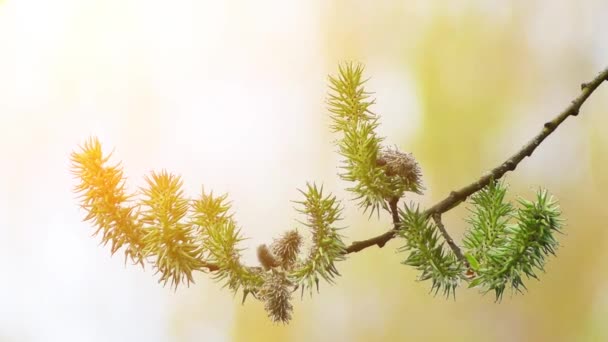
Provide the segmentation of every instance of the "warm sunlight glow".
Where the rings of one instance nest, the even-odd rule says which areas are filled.
[[[468,220],[464,199],[453,195],[454,213],[438,218],[454,238],[451,245],[418,210],[401,213],[389,209],[413,200],[423,210],[491,170],[522,146],[568,104],[608,61],[608,1],[602,0],[512,2],[479,0],[448,2],[440,0],[254,0],[0,0],[0,261],[0,341],[378,341],[608,340],[608,287],[605,195],[608,188],[608,102],[606,81],[583,105],[579,116],[569,119],[542,142],[532,157],[523,157],[506,179],[521,219],[530,224],[509,230],[518,240],[505,253],[486,258],[485,222]],[[511,296],[503,281],[532,263],[541,281],[524,279],[528,294]],[[487,265],[507,267],[478,281],[493,290],[484,297],[460,284],[462,274],[478,274]],[[233,297],[229,290],[258,289],[263,301]],[[338,65],[365,65],[365,77],[356,68],[344,70],[351,76],[336,82]],[[515,199],[515,193],[530,199],[541,185],[551,192],[536,194],[540,207]],[[304,285],[292,293],[291,275],[271,272],[280,266],[282,272],[296,272]],[[388,230],[406,221],[419,228],[397,234]],[[557,242],[561,245],[557,258],[547,258],[546,274],[538,270]],[[430,286],[442,294],[457,295],[455,301],[427,295]],[[545,216],[548,229],[536,229],[537,211]],[[559,221],[550,196],[555,196],[566,221]],[[349,110],[366,107],[373,113],[354,117]],[[440,254],[459,245],[467,255]],[[435,283],[414,281],[423,272]],[[476,234],[465,234],[470,224],[478,224]],[[356,204],[375,213],[370,219]],[[128,195],[138,192],[138,201],[128,201]],[[369,98],[357,92],[364,84]],[[470,202],[478,197],[462,193]]]

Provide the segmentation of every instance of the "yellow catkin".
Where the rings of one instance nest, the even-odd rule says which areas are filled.
[[[111,251],[113,255],[120,247],[125,247],[125,257],[143,265],[143,258],[141,253],[143,233],[141,225],[137,220],[138,214],[134,206],[130,204],[130,197],[125,190],[125,182],[122,169],[119,165],[108,165],[109,155],[104,157],[101,146],[97,138],[91,138],[81,147],[80,151],[71,153],[72,172],[79,182],[74,191],[80,194],[81,207],[87,211],[84,221],[91,221],[96,228],[95,234],[101,233],[103,244],[111,243]]]
[[[181,177],[163,171],[159,173],[152,173],[150,177],[146,177],[147,187],[142,190],[144,197],[142,201],[142,219],[145,229],[145,235],[143,239],[145,246],[144,254],[153,258],[156,270],[161,276],[159,282],[165,284],[170,281],[172,286],[176,288],[181,283],[193,283],[192,271],[200,270],[204,265],[202,258],[202,244],[196,239],[195,229],[192,223],[185,220],[189,210],[189,199],[185,198],[181,189],[182,185]]]

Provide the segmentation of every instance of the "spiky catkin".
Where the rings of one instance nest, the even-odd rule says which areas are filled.
[[[107,165],[111,155],[104,156],[100,142],[97,138],[91,138],[82,146],[80,151],[71,153],[71,171],[80,182],[75,188],[75,192],[80,193],[81,205],[88,213],[84,220],[93,222],[97,229],[94,234],[102,233],[102,244],[111,243],[111,251],[113,255],[120,247],[125,247],[125,260],[130,258],[133,262],[143,264],[142,246],[143,231],[141,224],[138,220],[138,213],[135,205],[130,204],[131,195],[126,193],[122,168],[118,165]]]
[[[215,224],[220,224],[232,219],[232,214],[229,212],[230,208],[230,204],[227,200],[227,193],[220,196],[214,196],[212,191],[207,194],[203,188],[200,197],[192,201],[191,206],[193,212],[192,215],[192,222],[197,228],[200,234],[205,235],[206,230],[211,226]]]
[[[331,129],[342,136],[336,141],[339,153],[343,158],[340,177],[344,180],[355,184],[347,189],[355,194],[360,206],[372,214],[382,208],[389,209],[386,202],[393,198],[401,198],[405,191],[421,192],[420,173],[416,163],[411,163],[409,156],[402,156],[389,149],[387,158],[381,158],[383,137],[379,136],[376,131],[379,126],[379,116],[369,109],[376,102],[364,86],[366,81],[363,76],[363,66],[359,64],[347,63],[340,66],[337,75],[329,77],[330,91],[327,102],[332,122]],[[384,167],[388,162],[392,163],[388,168]],[[407,165],[400,165],[404,160]]]
[[[341,219],[341,207],[335,196],[330,194],[324,195],[322,187],[307,183],[306,191],[300,190],[306,200],[297,203],[302,206],[297,210],[306,215],[307,221],[303,222],[310,230],[312,234],[312,245],[308,257],[290,272],[290,277],[302,289],[302,293],[308,289],[312,295],[312,290],[315,286],[318,292],[319,279],[323,279],[332,284],[335,277],[340,275],[336,267],[336,262],[345,260],[345,246],[339,233],[340,228],[335,227],[335,223]]]
[[[202,243],[208,257],[208,262],[217,265],[217,271],[212,275],[216,280],[224,282],[224,285],[233,291],[243,290],[243,302],[249,293],[255,294],[263,282],[261,268],[244,266],[240,260],[242,249],[237,246],[244,239],[241,234],[236,222],[233,217],[230,204],[227,200],[227,195],[214,196],[212,192],[208,194],[203,190],[199,198],[192,202],[191,206],[193,213],[192,222],[200,234],[199,239]]]
[[[470,201],[472,205],[470,209],[470,215],[466,220],[472,227],[464,234],[463,241],[469,263],[473,265],[473,269],[480,268],[475,265],[489,263],[489,251],[498,246],[503,246],[506,242],[506,231],[509,225],[509,221],[513,219],[516,209],[511,203],[506,200],[507,186],[503,181],[493,181],[471,197]]]
[[[292,291],[291,289],[293,285],[288,279],[284,272],[274,270],[265,274],[264,283],[257,295],[265,303],[264,307],[269,317],[273,322],[286,324],[290,321],[293,309],[293,307],[290,301],[292,296]]]
[[[398,210],[403,227],[407,227],[407,229],[400,229],[397,234],[404,238],[405,244],[397,250],[400,252],[405,252],[409,253],[408,258],[401,263],[415,267],[420,272],[419,281],[432,280],[431,291],[436,294],[440,292],[447,297],[451,295],[455,296],[455,291],[461,279],[464,270],[463,265],[453,254],[445,251],[444,244],[435,224],[417,207],[412,204],[410,206],[404,205],[404,210]]]
[[[280,265],[279,261],[277,259],[270,250],[267,245],[263,244],[257,247],[257,256],[260,263],[263,267],[265,270],[269,270]]]
[[[473,224],[470,231],[465,237],[465,245],[468,249],[467,258],[477,273],[477,277],[471,281],[470,287],[481,286],[484,292],[494,291],[496,300],[500,301],[506,289],[510,288],[514,293],[521,292],[525,289],[524,278],[533,278],[538,279],[537,273],[544,270],[547,256],[554,255],[559,245],[554,234],[561,232],[562,226],[561,212],[558,203],[547,191],[542,189],[537,192],[535,201],[520,199],[519,203],[520,207],[515,210],[509,203],[503,203],[506,186],[502,183],[493,181],[472,199],[476,207],[472,212],[476,215],[469,221]],[[488,215],[492,220],[486,223]],[[516,222],[509,222],[510,218]]]
[[[422,177],[422,173],[418,163],[413,156],[412,153],[405,153],[396,148],[387,147],[382,149],[378,155],[377,164],[383,167],[387,176],[399,176],[405,186],[404,190],[421,194],[423,189],[421,177]]]
[[[159,173],[152,172],[151,177],[146,177],[147,187],[142,189],[144,197],[142,203],[145,209],[142,215],[142,221],[145,225],[145,235],[143,239],[145,246],[144,253],[148,256],[154,257],[155,268],[161,275],[159,282],[165,284],[170,280],[172,286],[176,288],[180,283],[193,283],[192,272],[201,269],[204,265],[202,258],[202,247],[195,237],[195,229],[191,223],[184,220],[189,208],[189,200],[183,196],[181,188],[182,182],[179,176],[163,171]]]
[[[302,242],[302,237],[296,229],[285,232],[279,239],[277,239],[273,242],[271,246],[272,251],[279,261],[280,265],[285,269],[291,269],[297,261],[298,256]]]

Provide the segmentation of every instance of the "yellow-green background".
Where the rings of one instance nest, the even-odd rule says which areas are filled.
[[[383,117],[380,132],[388,142],[413,153],[423,168],[426,195],[410,199],[429,205],[488,170],[513,153],[578,94],[580,84],[608,65],[608,3],[602,0],[474,1],[268,1],[0,0],[0,316],[0,341],[583,341],[608,341],[607,211],[605,207],[608,184],[608,84],[603,85],[582,108],[581,116],[569,119],[507,178],[513,199],[517,194],[530,197],[539,186],[545,186],[560,199],[567,224],[558,257],[550,260],[540,282],[528,280],[526,295],[506,296],[500,304],[474,290],[460,289],[454,301],[428,295],[429,284],[415,282],[416,272],[400,263],[406,256],[394,253],[400,241],[352,255],[337,266],[342,274],[334,287],[323,283],[319,294],[294,300],[294,319],[288,326],[272,325],[259,302],[249,301],[245,304],[203,274],[196,275],[196,284],[173,291],[158,285],[152,268],[124,267],[122,259],[100,246],[70,190],[76,184],[69,173],[69,153],[92,134],[99,137],[115,162],[122,161],[131,190],[142,185],[144,173],[165,168],[184,177],[186,193],[195,197],[201,186],[230,194],[237,219],[246,237],[244,261],[255,264],[254,247],[297,225],[292,203],[307,180],[321,183],[343,200],[347,240],[351,241],[377,235],[390,227],[387,215],[369,220],[356,207],[336,175],[338,162],[324,102],[327,78],[342,60],[362,61],[367,66],[368,86],[379,102],[373,109]],[[466,210],[462,206],[446,215],[445,223],[459,241],[465,226]]]

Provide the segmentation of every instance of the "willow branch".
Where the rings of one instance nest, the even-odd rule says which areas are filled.
[[[581,85],[582,91],[565,109],[552,120],[546,122],[539,133],[518,151],[505,161],[472,183],[457,190],[451,192],[448,196],[425,211],[426,216],[431,216],[444,213],[452,209],[463,202],[470,196],[489,184],[492,179],[496,180],[501,178],[506,172],[515,170],[517,166],[525,157],[529,157],[542,142],[552,133],[556,130],[563,121],[570,116],[577,116],[582,105],[587,99],[599,86],[604,81],[608,81],[608,68],[606,68],[591,81]],[[366,240],[353,242],[350,246],[345,249],[345,254],[354,253],[375,245],[382,247],[390,240],[395,237],[395,231],[393,230]]]
[[[519,150],[505,161],[473,182],[457,190],[453,191],[446,197],[425,211],[426,217],[433,217],[444,237],[458,258],[464,260],[461,250],[454,242],[441,222],[441,215],[462,203],[470,196],[483,188],[493,180],[499,180],[506,172],[515,170],[519,163],[526,157],[530,157],[539,145],[551,134],[570,116],[577,116],[582,105],[589,97],[604,81],[608,81],[608,67],[587,83],[581,84],[581,93],[560,113],[553,119],[544,123],[541,131]],[[366,240],[354,242],[344,250],[344,254],[348,254],[358,252],[372,246],[377,246],[381,248],[389,241],[395,237],[397,229],[401,230],[397,208],[398,199],[390,199],[389,206],[393,221],[393,229],[382,234]],[[212,271],[218,270],[217,265],[207,263],[205,267]]]

